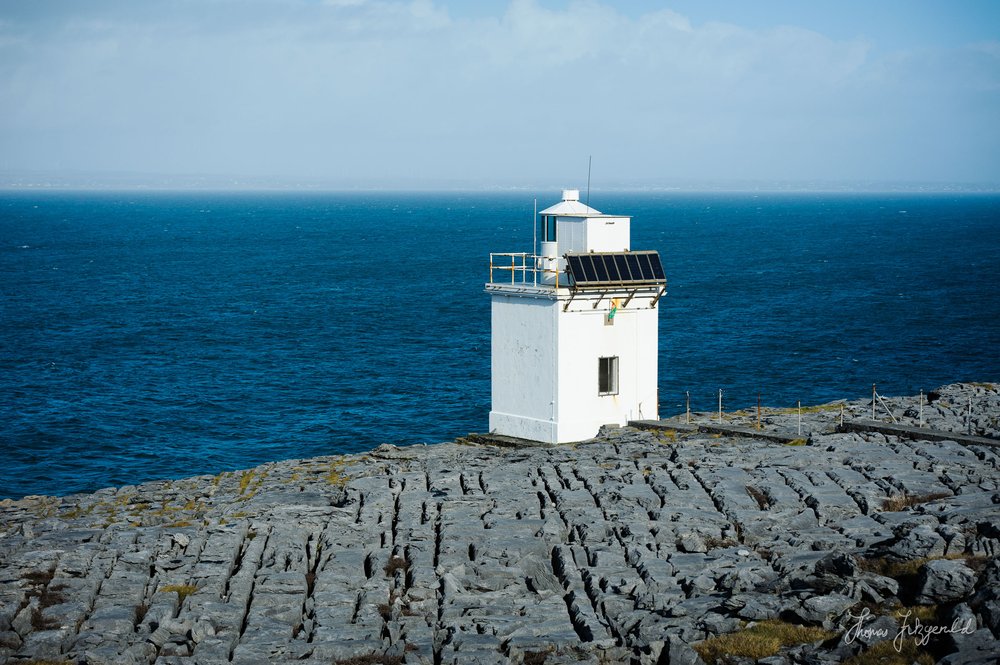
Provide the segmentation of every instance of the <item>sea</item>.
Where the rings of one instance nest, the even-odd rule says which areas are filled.
[[[560,191],[358,193],[74,192],[33,191],[0,193],[0,498],[39,494],[63,495],[112,486],[236,470],[275,460],[367,451],[383,443],[401,445],[439,442],[486,430],[490,400],[490,301],[485,291],[489,252],[532,251],[533,210],[559,202]],[[632,247],[661,252],[669,289],[660,306],[659,392],[661,415],[681,413],[688,395],[694,410],[711,411],[722,389],[725,410],[755,405],[788,406],[870,396],[873,383],[883,395],[914,394],[951,382],[1000,380],[1000,194],[697,193],[593,191],[590,204],[603,212],[632,216]]]

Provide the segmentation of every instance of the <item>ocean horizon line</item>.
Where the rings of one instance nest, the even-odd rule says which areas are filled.
[[[29,192],[145,192],[328,193],[332,194],[351,193],[484,193],[556,192],[570,187],[586,191],[585,177],[567,179],[556,182],[482,182],[438,180],[381,182],[364,179],[356,181],[274,179],[257,177],[124,175],[88,176],[45,174],[0,174],[0,193]],[[894,180],[864,181],[810,179],[794,180],[709,180],[693,179],[689,181],[614,181],[589,188],[592,193],[630,193],[737,194],[742,193],[869,194],[1000,194],[1000,182],[959,182]]]

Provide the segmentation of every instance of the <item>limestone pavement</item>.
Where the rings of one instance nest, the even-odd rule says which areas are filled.
[[[843,639],[852,615],[867,607],[898,629],[901,618],[888,609],[934,605],[941,621],[972,618],[972,629],[935,637],[933,658],[948,663],[994,662],[1000,641],[1000,449],[832,431],[826,410],[810,415],[808,445],[788,445],[755,439],[609,428],[593,441],[559,447],[498,447],[462,442],[403,448],[385,445],[368,454],[269,463],[248,471],[118,488],[67,497],[34,497],[0,503],[0,663],[44,660],[60,663],[384,663],[629,662],[698,663],[696,644],[768,619],[827,628],[833,638],[780,651],[762,663],[841,662],[871,645]],[[962,432],[965,425],[956,414],[935,423]],[[981,416],[985,435],[1000,409]]]

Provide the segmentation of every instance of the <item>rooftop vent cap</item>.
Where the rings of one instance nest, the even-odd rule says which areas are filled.
[[[562,198],[563,201],[579,201],[580,196],[578,189],[568,189],[564,190],[563,189]]]

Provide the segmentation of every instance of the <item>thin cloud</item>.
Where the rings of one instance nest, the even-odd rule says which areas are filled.
[[[391,184],[414,176],[484,183],[557,177],[597,153],[605,170],[623,180],[660,181],[681,178],[766,178],[1000,180],[1000,132],[990,118],[1000,114],[998,43],[981,41],[956,48],[920,48],[874,57],[875,37],[842,40],[797,26],[754,28],[716,21],[698,24],[670,9],[628,16],[607,2],[575,2],[554,10],[530,0],[514,0],[493,16],[458,16],[443,3],[358,0],[190,3],[179,1],[160,3],[47,3],[48,12],[0,11],[0,140],[3,168],[234,174],[314,178],[334,183],[359,178]]]

